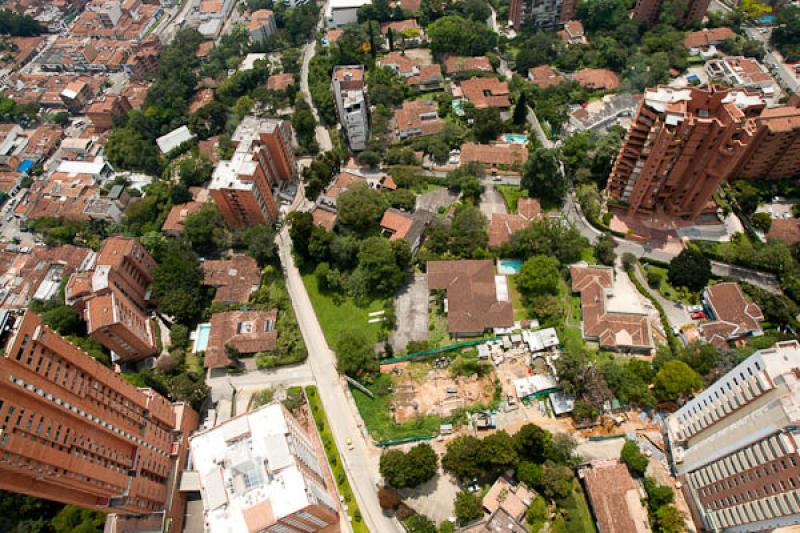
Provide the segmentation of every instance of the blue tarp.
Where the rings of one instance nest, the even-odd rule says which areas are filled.
[[[700,78],[696,75],[695,74],[691,74],[687,76],[687,80],[691,82],[700,82]]]
[[[18,166],[17,171],[19,172],[26,173],[34,166],[34,162],[30,160],[25,160]]]

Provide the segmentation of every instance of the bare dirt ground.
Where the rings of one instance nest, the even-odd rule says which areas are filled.
[[[468,377],[459,376],[451,377],[449,369],[433,369],[429,362],[406,363],[381,366],[381,372],[390,374],[394,384],[394,397],[392,402],[397,422],[402,422],[422,415],[432,415],[449,416],[453,410],[478,402],[487,403],[494,398],[494,380],[495,376],[493,372],[483,377],[474,376]]]
[[[429,49],[423,48],[416,48],[414,49],[409,49],[405,50],[405,56],[412,60],[419,62],[420,65],[423,66],[431,65],[433,62],[431,53]]]

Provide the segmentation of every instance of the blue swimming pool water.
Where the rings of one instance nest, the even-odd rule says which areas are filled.
[[[196,332],[196,336],[194,344],[193,352],[198,352],[206,350],[208,345],[209,337],[211,326],[209,323],[198,324]]]
[[[503,134],[502,139],[507,142],[518,144],[527,144],[528,140],[528,136],[520,134]]]
[[[523,262],[522,260],[516,259],[499,259],[498,262],[498,273],[502,275],[512,275],[517,274],[520,272]]]
[[[451,105],[455,113],[459,116],[463,116],[465,112],[464,111],[464,101],[460,99],[456,99],[452,100]]]

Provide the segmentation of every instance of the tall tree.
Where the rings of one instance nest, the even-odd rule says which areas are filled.
[[[567,181],[560,168],[557,149],[537,148],[529,157],[521,182],[522,189],[527,189],[531,196],[559,204],[563,201],[567,188]]]

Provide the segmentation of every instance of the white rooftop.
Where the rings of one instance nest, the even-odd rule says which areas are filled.
[[[193,469],[199,474],[207,530],[216,533],[237,533],[253,530],[247,519],[257,514],[261,520],[272,522],[296,512],[317,501],[336,509],[336,502],[325,490],[305,475],[304,467],[321,473],[322,467],[313,454],[313,447],[292,429],[281,404],[274,402],[246,414],[230,419],[221,425],[191,437],[190,442]],[[271,524],[260,524],[259,530]]]
[[[658,87],[656,88],[649,88],[645,90],[644,98],[647,105],[655,110],[659,112],[664,112],[669,104],[681,101],[691,101],[691,91],[688,89],[674,89],[670,87]]]
[[[98,156],[92,161],[70,161],[66,160],[61,162],[57,168],[56,172],[62,172],[71,175],[86,174],[94,176],[100,175],[106,167],[107,164],[105,160],[102,156]]]
[[[514,385],[517,396],[520,399],[551,389],[559,388],[557,381],[554,376],[547,374],[536,374],[518,379],[514,381]]]
[[[730,92],[722,101],[724,103],[728,103],[733,102],[736,107],[743,108],[763,104],[763,98],[757,94],[748,94],[743,91]]]
[[[259,139],[260,133],[271,133],[280,123],[278,119],[262,118],[247,115],[238,125],[232,137],[232,141],[237,144],[232,159],[220,161],[213,172],[209,189],[225,189],[248,190],[254,186],[253,181],[241,178],[255,175],[257,162],[253,157],[254,143]]]
[[[325,13],[329,14],[335,9],[359,8],[360,7],[371,4],[371,0],[329,0],[327,8]]]
[[[256,61],[262,60],[266,60],[268,58],[268,54],[264,53],[250,53],[245,56],[240,65],[239,68],[240,71],[245,71],[253,69]]]
[[[191,140],[195,137],[190,131],[187,126],[184,125],[156,139],[156,142],[161,152],[165,154],[178,147],[182,144]]]

